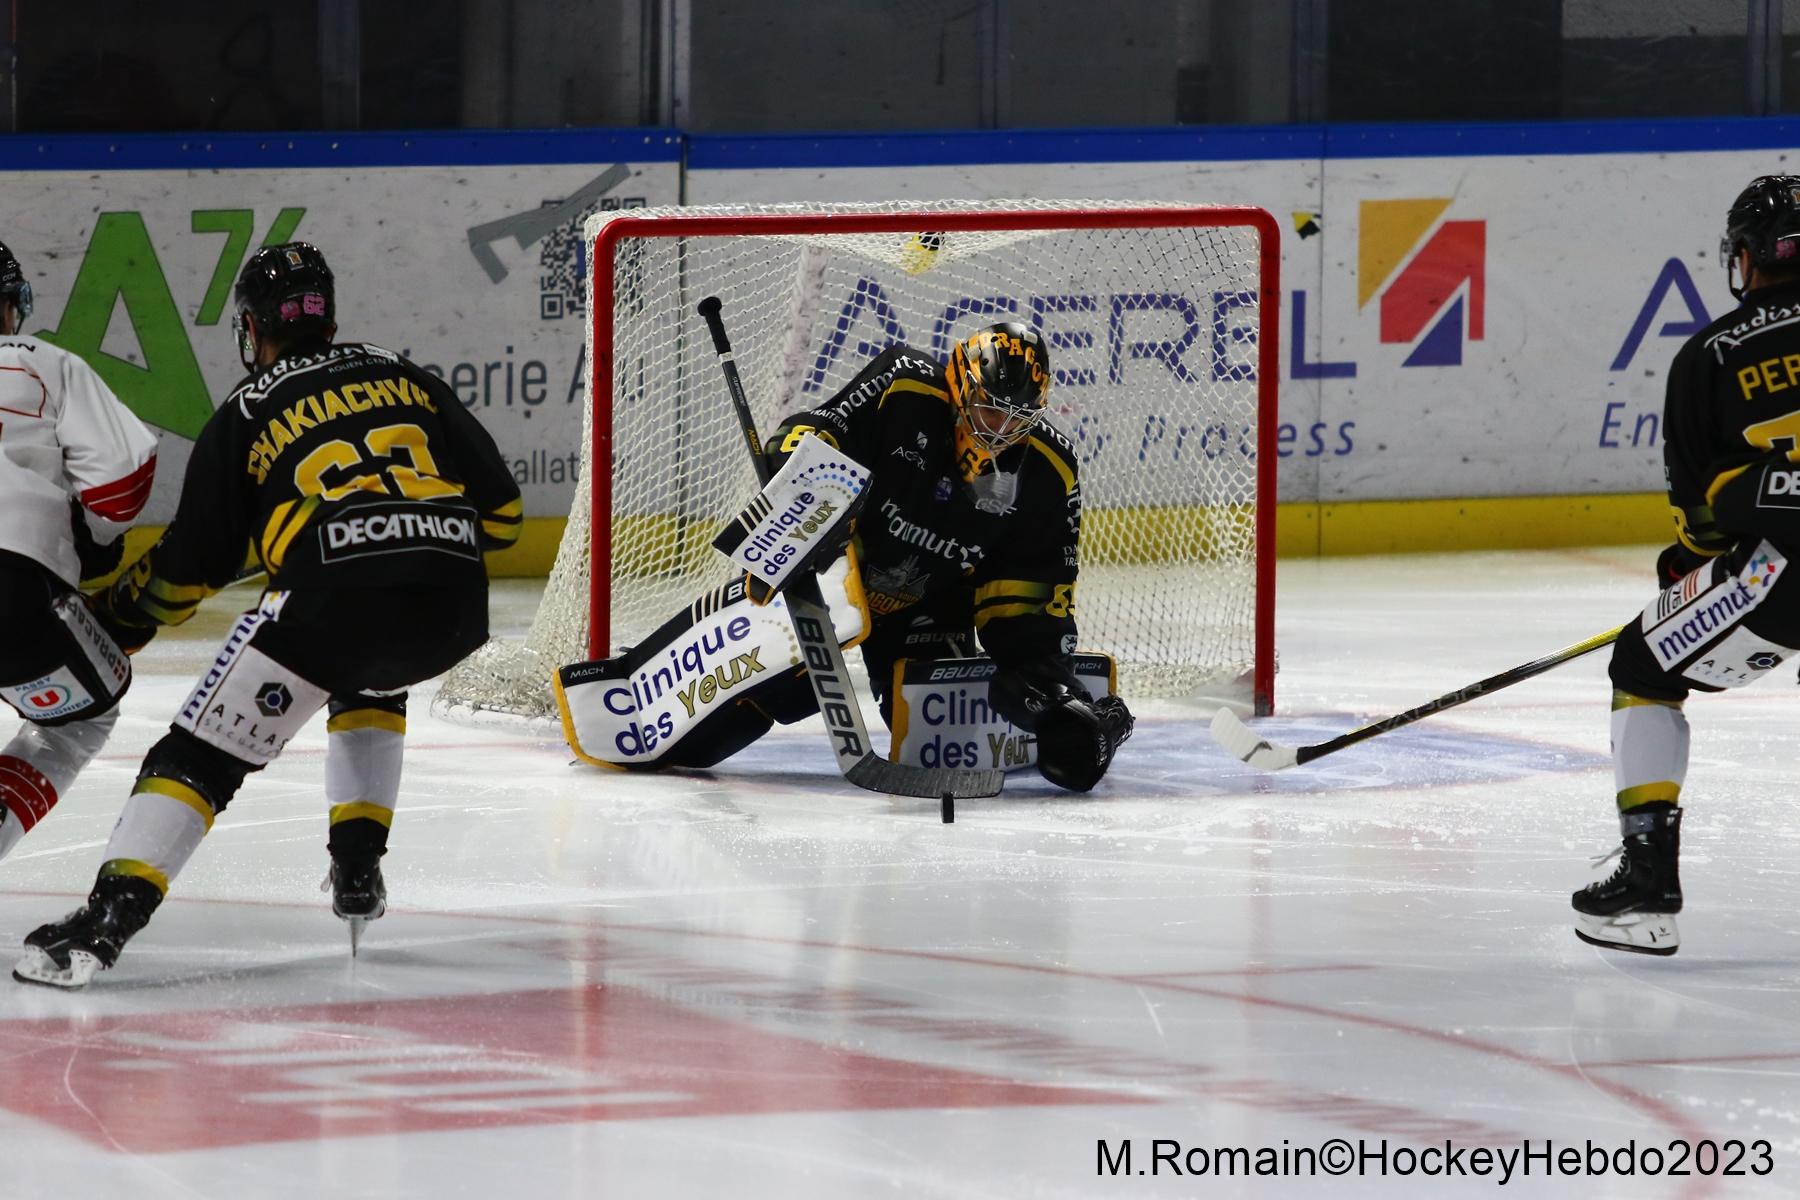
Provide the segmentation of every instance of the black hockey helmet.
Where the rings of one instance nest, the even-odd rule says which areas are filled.
[[[253,320],[257,338],[289,339],[296,335],[315,332],[326,337],[335,329],[335,303],[333,275],[320,250],[306,242],[294,242],[261,248],[252,254],[240,273],[234,292],[237,315],[233,326],[239,342],[240,356],[248,370],[254,366],[255,349],[247,316]]]
[[[966,479],[985,472],[993,457],[1027,437],[1042,410],[1051,379],[1045,342],[1039,330],[1019,322],[1002,322],[980,330],[954,347],[946,377],[953,402],[959,411],[958,448]]]
[[[1726,229],[1720,245],[1721,263],[1727,268],[1729,285],[1734,296],[1742,296],[1743,284],[1735,279],[1736,256],[1740,247],[1749,251],[1751,267],[1761,269],[1800,267],[1800,175],[1771,175],[1756,178],[1741,192],[1728,211]]]
[[[21,266],[9,247],[0,242],[0,296],[12,302],[16,310],[16,328],[21,326],[32,310],[33,300],[31,285],[25,278]]]

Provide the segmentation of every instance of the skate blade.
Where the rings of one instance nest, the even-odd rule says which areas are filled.
[[[1602,948],[1659,956],[1674,955],[1679,949],[1679,930],[1673,914],[1628,913],[1611,917],[1593,916],[1577,913],[1575,933],[1581,941]]]
[[[334,906],[334,913],[348,924],[352,956],[356,958],[363,931],[367,925],[385,914],[385,900],[378,902],[374,911],[366,915],[354,916],[336,911]]]
[[[81,950],[71,950],[69,967],[59,967],[51,956],[39,947],[27,946],[24,955],[14,967],[13,976],[16,981],[71,990],[83,989],[103,967],[98,958],[91,953]]]

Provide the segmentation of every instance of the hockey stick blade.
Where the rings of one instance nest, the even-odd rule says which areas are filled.
[[[1268,741],[1250,730],[1235,713],[1226,708],[1220,708],[1212,719],[1210,730],[1215,741],[1235,757],[1261,770],[1276,771],[1295,765],[1298,761],[1298,753],[1295,748]]]
[[[1227,709],[1220,709],[1211,723],[1211,733],[1222,747],[1252,766],[1272,771],[1308,762],[1522,682],[1614,643],[1624,630],[1623,625],[1443,695],[1404,712],[1395,714],[1321,743],[1293,748],[1260,738]]]
[[[999,795],[1003,789],[1004,773],[996,769],[921,768],[884,759],[871,752],[845,773],[845,778],[857,786],[890,795],[940,799],[947,795],[957,799],[985,798]]]

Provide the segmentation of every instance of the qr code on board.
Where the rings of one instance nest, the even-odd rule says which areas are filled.
[[[558,227],[544,239],[540,253],[540,318],[547,321],[586,314],[587,248],[581,232],[588,218],[597,212],[647,207],[644,197],[603,197],[572,220]],[[544,207],[552,207],[562,201],[544,201]]]

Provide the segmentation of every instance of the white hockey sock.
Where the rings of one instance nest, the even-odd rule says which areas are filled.
[[[347,709],[334,714],[327,722],[328,737],[325,787],[331,825],[359,818],[375,820],[385,828],[390,828],[399,793],[404,750],[405,716],[379,707]]]
[[[97,717],[53,727],[25,722],[0,753],[0,803],[5,809],[4,819],[0,819],[0,858],[4,858],[30,829],[45,816],[104,745],[119,717],[116,707]]]
[[[1611,734],[1618,807],[1622,810],[1655,801],[1678,802],[1688,763],[1689,747],[1689,727],[1680,704],[1646,699],[1615,690],[1611,720]]]
[[[133,875],[147,880],[165,892],[211,828],[214,814],[210,804],[197,791],[174,779],[148,775],[140,780],[127,802],[108,842],[102,873]]]

